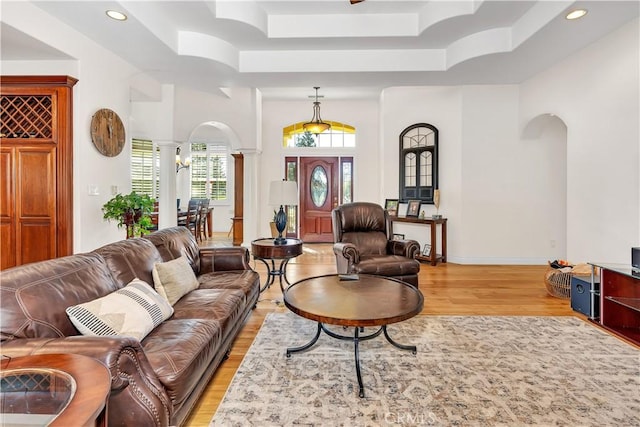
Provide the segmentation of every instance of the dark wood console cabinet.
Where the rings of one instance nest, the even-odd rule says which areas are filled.
[[[1,76],[0,81],[0,183],[0,235],[1,269],[23,264],[73,254],[73,186],[72,89],[78,80],[68,76]]]
[[[631,265],[618,264],[590,263],[594,268],[599,266],[600,272],[600,319],[595,321],[608,330],[633,342],[640,346],[640,276],[632,269]]]

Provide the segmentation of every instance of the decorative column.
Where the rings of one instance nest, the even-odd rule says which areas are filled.
[[[254,150],[240,149],[244,156],[244,212],[243,229],[244,233],[242,246],[249,247],[251,241],[258,238],[258,197],[257,193],[258,185],[258,165],[257,158],[258,152]]]
[[[241,246],[243,242],[244,230],[244,160],[244,155],[241,153],[233,153],[231,154],[234,159],[234,214],[232,220],[233,239],[232,244],[235,246]]]
[[[160,229],[177,226],[176,183],[176,149],[180,144],[174,141],[155,141],[160,149],[160,181],[159,204],[158,208],[159,214],[158,228]]]

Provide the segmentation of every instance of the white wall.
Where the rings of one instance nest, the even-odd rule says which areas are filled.
[[[382,154],[384,160],[382,172],[383,176],[382,190],[383,198],[399,198],[399,135],[407,127],[416,123],[429,123],[439,130],[439,187],[441,191],[441,199],[439,213],[448,219],[448,256],[450,261],[454,261],[464,244],[460,230],[462,214],[462,175],[461,168],[462,122],[461,118],[462,95],[461,89],[456,87],[398,87],[385,89],[381,98]],[[428,226],[398,223],[394,227],[394,232],[404,234],[406,238],[415,239],[423,245],[428,242],[429,230]],[[428,217],[437,211],[434,206],[428,206],[425,213]]]
[[[231,127],[238,136],[238,141],[233,143],[240,145],[232,147],[239,151],[256,149],[257,137],[256,125],[254,119],[256,112],[255,99],[257,95],[255,89],[249,88],[236,88],[230,89],[228,98],[194,90],[188,88],[180,87],[175,90],[175,115],[173,119],[175,124],[175,139],[182,141],[186,141],[193,130],[203,122],[212,121],[224,123]]]
[[[542,263],[553,258],[568,258],[574,262],[603,261],[629,263],[629,248],[640,243],[640,198],[639,71],[638,24],[636,20],[520,86],[427,87],[386,89],[381,98],[382,158],[386,159],[383,171],[383,195],[389,198],[397,197],[398,135],[408,125],[425,121],[440,130],[440,163],[441,213],[448,218],[449,259],[456,263]],[[532,138],[522,133],[526,125],[542,113],[560,117]],[[426,243],[426,228],[398,223],[394,230]]]
[[[554,148],[548,144],[531,144],[520,140],[518,125],[518,113],[519,91],[517,86],[467,86],[454,87],[393,88],[385,90],[383,98],[384,157],[391,160],[385,165],[384,191],[388,198],[398,198],[398,136],[403,129],[414,123],[425,122],[433,125],[439,129],[439,185],[441,192],[440,213],[448,219],[448,258],[451,262],[490,264],[543,264],[551,255],[548,232],[540,233],[553,227],[553,221],[540,205],[541,197],[547,195],[546,174],[552,168],[545,162],[553,155]],[[423,244],[428,243],[428,226],[396,223],[394,230]],[[435,214],[435,207],[427,206],[426,215]],[[562,176],[565,169],[550,172]],[[564,244],[556,241],[554,252]],[[536,174],[545,174],[545,179],[541,180]]]
[[[639,97],[640,91],[639,26],[637,19],[526,82],[521,86],[521,121],[525,122],[541,113],[554,113],[567,124],[567,174],[567,256],[570,260],[630,263],[630,247],[640,245],[640,164]]]
[[[566,194],[562,186],[566,172],[563,139],[557,144],[546,144],[539,140],[523,141],[518,128],[518,115],[519,89],[515,86],[479,86],[463,88],[462,115],[462,226],[460,230],[464,243],[455,256],[459,257],[461,262],[488,264],[502,263],[515,264],[542,263],[565,255],[557,250],[564,247],[565,224],[564,210],[560,208]],[[553,183],[559,183],[562,187],[554,187]]]
[[[74,252],[90,251],[104,244],[126,237],[125,229],[118,229],[115,224],[103,220],[101,206],[111,198],[111,186],[117,186],[120,192],[128,192],[130,188],[130,126],[129,79],[139,73],[136,69],[113,54],[31,4],[24,2],[2,2],[2,21],[35,38],[43,41],[74,58],[68,61],[1,61],[2,73],[8,75],[45,75],[68,74],[79,80],[74,88],[73,109],[74,165]],[[125,127],[126,143],[121,153],[114,157],[105,157],[96,150],[90,138],[90,124],[93,113],[102,108],[112,109],[119,115]],[[98,186],[99,196],[88,196],[88,185]]]

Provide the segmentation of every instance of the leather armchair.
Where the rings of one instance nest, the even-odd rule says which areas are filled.
[[[391,233],[391,223],[387,213],[381,206],[374,203],[362,202],[356,202],[335,207],[332,212],[332,222],[334,241],[333,251],[336,257],[337,269],[338,274],[352,274],[357,273],[378,275],[396,278],[418,287],[418,273],[420,269],[420,263],[414,258],[420,252],[420,244],[414,240],[393,240]]]

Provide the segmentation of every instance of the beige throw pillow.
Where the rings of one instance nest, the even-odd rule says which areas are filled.
[[[66,308],[66,312],[71,321],[81,334],[91,336],[130,336],[141,340],[158,325],[168,318],[173,314],[173,308],[148,284],[136,278],[125,287],[105,296],[89,302]]]
[[[154,281],[154,286],[158,293],[162,296],[173,306],[182,296],[199,287],[198,281],[189,263],[186,258],[183,256],[174,260],[162,263],[155,263],[152,273]]]

